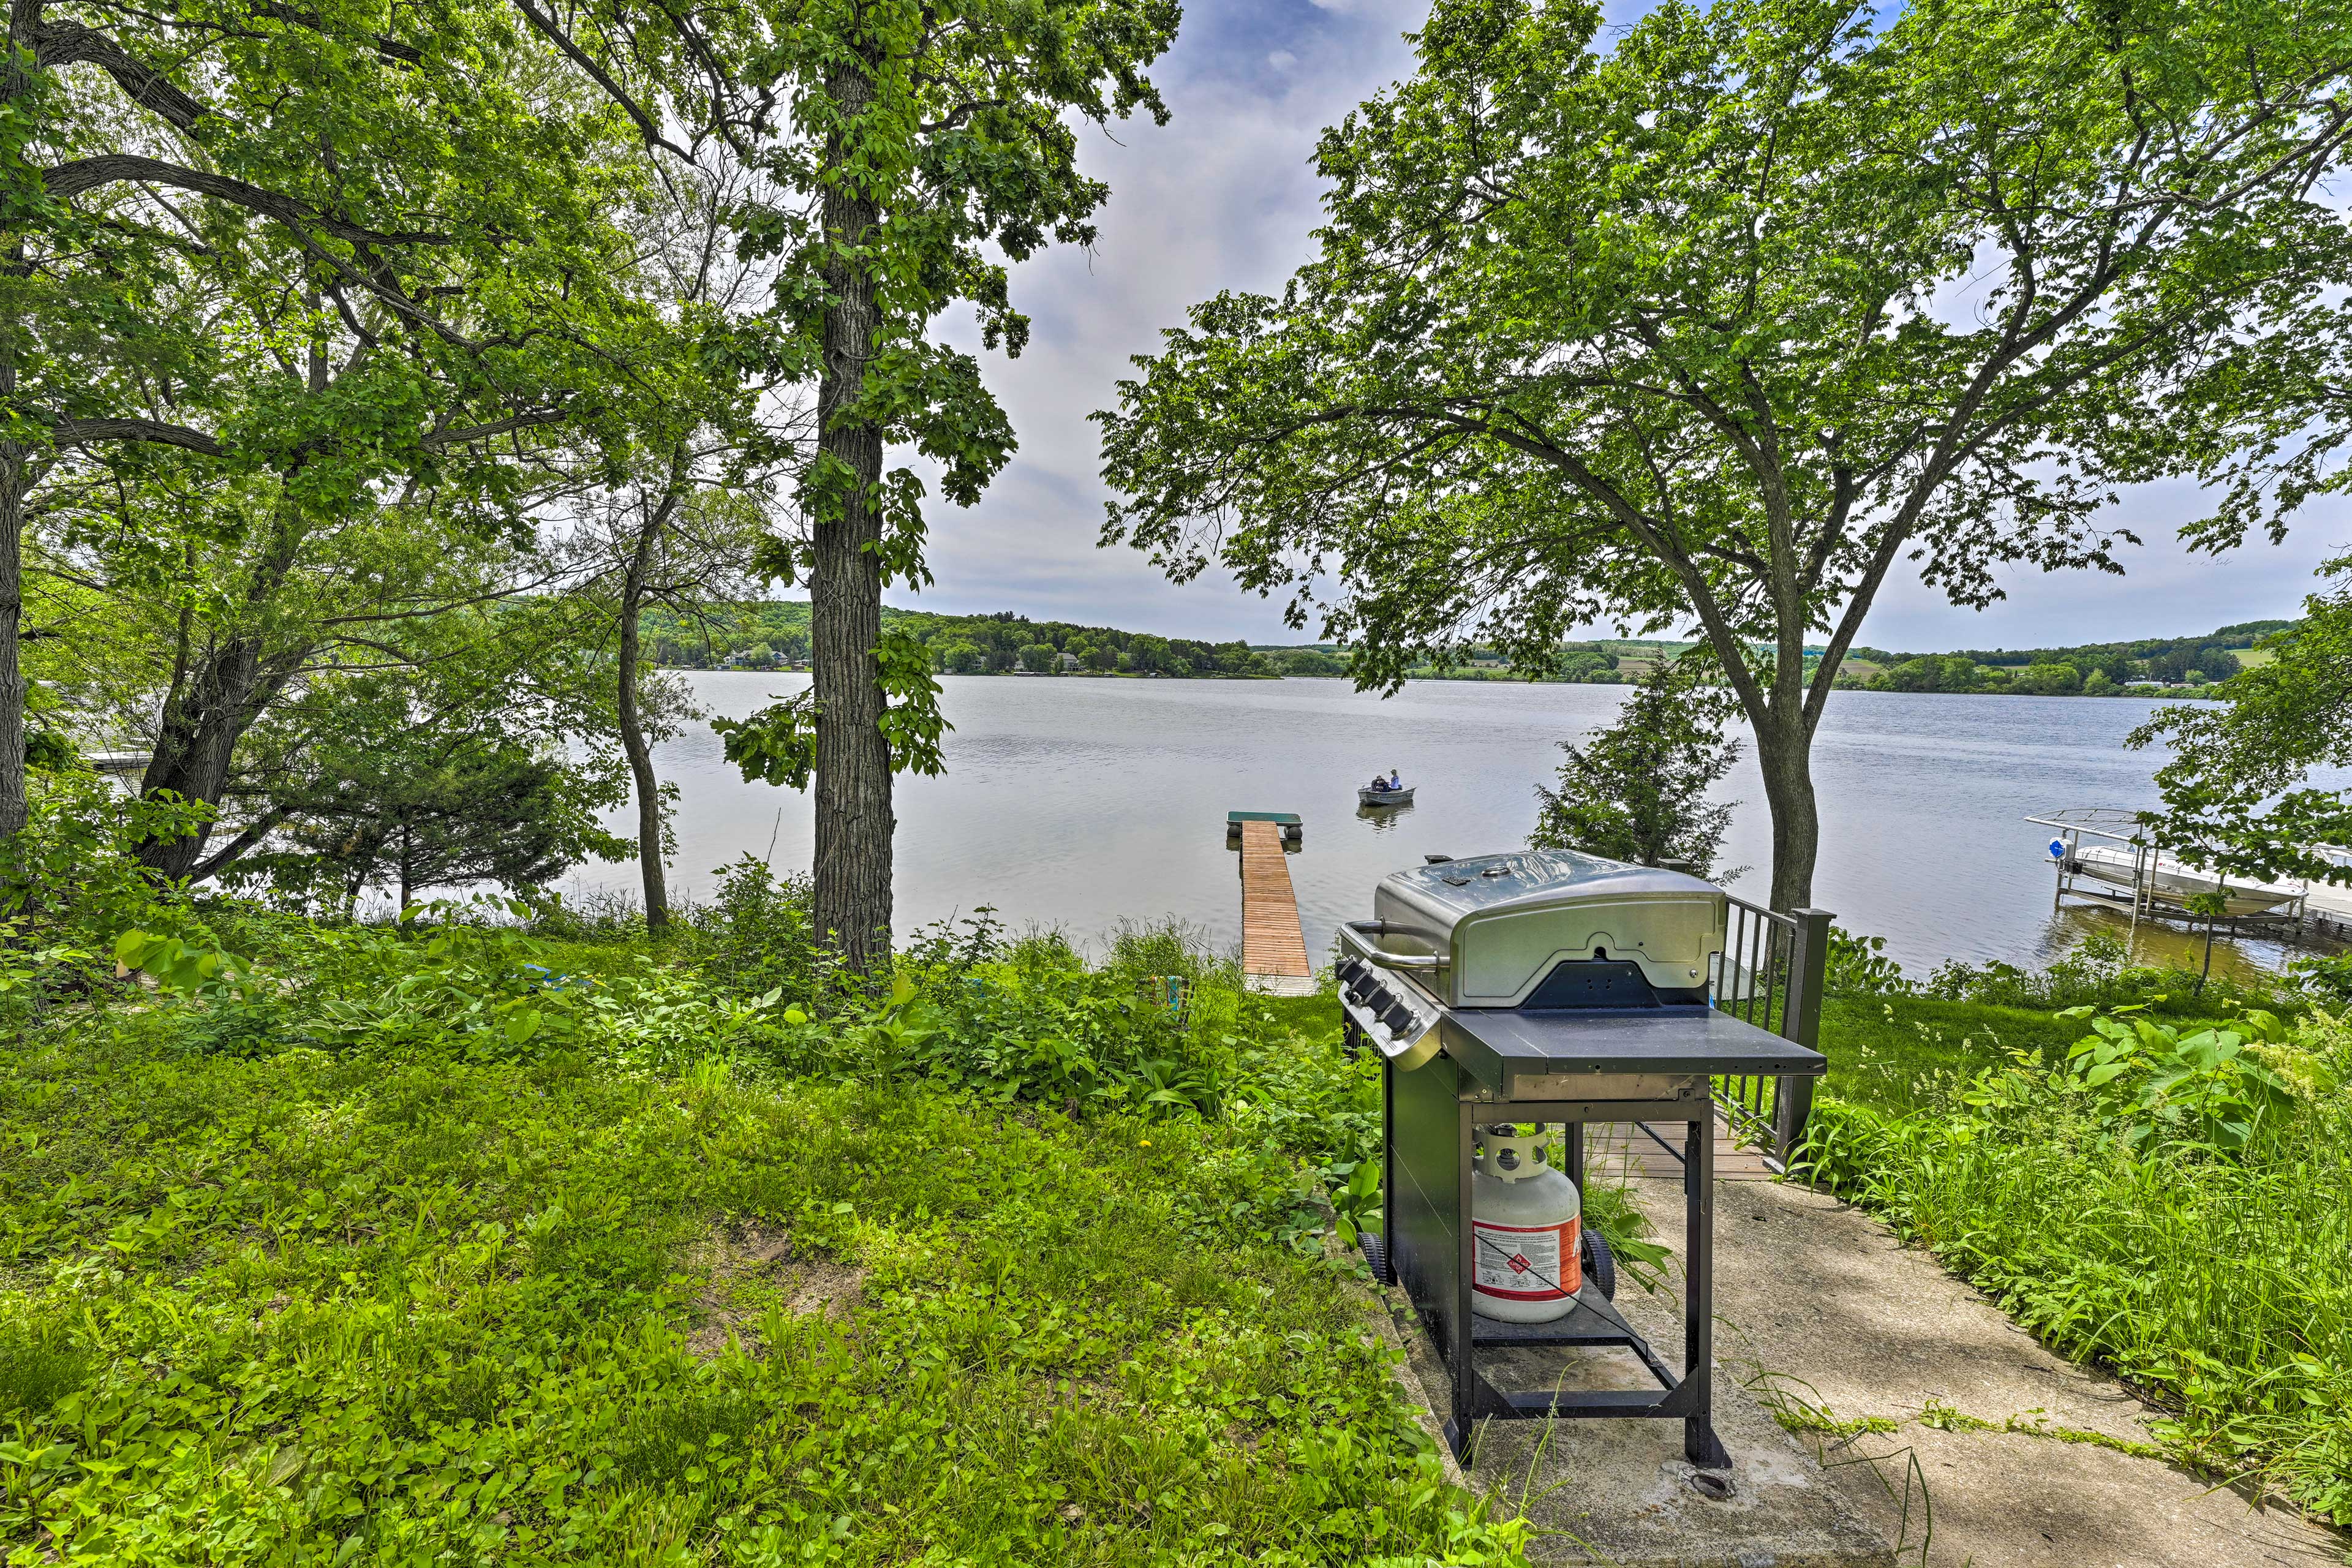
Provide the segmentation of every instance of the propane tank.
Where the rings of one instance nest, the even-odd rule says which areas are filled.
[[[1513,1123],[1479,1127],[1475,1135],[1472,1184],[1474,1308],[1480,1314],[1500,1321],[1530,1323],[1550,1321],[1570,1312],[1581,1284],[1580,1194],[1575,1184],[1546,1160],[1544,1128],[1521,1137]]]

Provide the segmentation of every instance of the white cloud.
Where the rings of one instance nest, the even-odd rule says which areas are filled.
[[[1348,4],[1194,0],[1178,44],[1154,72],[1173,114],[1164,129],[1140,121],[1087,135],[1082,162],[1112,187],[1094,253],[1053,249],[1015,269],[1014,303],[1034,316],[1033,343],[1018,362],[982,353],[986,375],[1018,429],[1022,450],[975,509],[963,512],[934,501],[930,555],[938,583],[919,599],[895,592],[892,602],[950,611],[1011,611],[1171,634],[1285,640],[1278,605],[1241,594],[1218,574],[1172,586],[1135,551],[1095,547],[1103,510],[1096,428],[1086,416],[1115,400],[1114,383],[1192,305],[1222,289],[1272,290],[1309,252],[1320,191],[1309,163],[1319,131],[1412,67],[1402,35],[1425,18],[1426,0],[1352,0]],[[1865,644],[1903,647],[2017,646],[2193,632],[2234,621],[2294,613],[2316,560],[2352,542],[2352,507],[2317,508],[2285,550],[2254,546],[2217,562],[2186,554],[2171,531],[2196,513],[2193,490],[2175,485],[2128,493],[2123,510],[2147,545],[2126,554],[2130,575],[2016,572],[2004,578],[2010,597],[1984,614],[1953,608],[1913,579],[1890,584],[1863,635]],[[968,320],[952,320],[947,334],[977,350]],[[1610,22],[1630,22],[1639,6],[1611,0]]]

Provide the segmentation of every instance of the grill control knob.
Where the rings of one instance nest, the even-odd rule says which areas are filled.
[[[1363,1004],[1377,1016],[1383,1015],[1398,999],[1384,986],[1376,984],[1370,988],[1369,994],[1362,998]]]
[[[1381,1015],[1381,1021],[1394,1033],[1402,1034],[1417,1021],[1417,1016],[1412,1008],[1401,1001],[1396,1003]]]

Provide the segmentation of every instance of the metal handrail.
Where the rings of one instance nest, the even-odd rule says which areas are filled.
[[[1810,1049],[1817,1047],[1831,914],[1810,909],[1785,913],[1730,897],[1724,951],[1711,957],[1710,1005]],[[1743,1074],[1715,1080],[1714,1096],[1735,1136],[1765,1147],[1767,1164],[1783,1173],[1802,1139],[1811,1103],[1812,1079]]]

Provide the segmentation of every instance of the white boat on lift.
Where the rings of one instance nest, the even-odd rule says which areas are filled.
[[[2074,891],[2077,879],[2086,879],[2121,890],[2099,897],[2129,897],[2136,907],[2186,912],[2191,900],[2219,893],[2222,899],[2222,918],[2301,919],[2309,889],[2301,879],[2276,882],[2231,875],[2195,866],[2147,841],[2137,813],[2120,807],[2072,808],[2027,817],[2027,821],[2057,830],[2046,848],[2059,873],[2059,896]]]
[[[2083,845],[2070,856],[2075,871],[2126,889],[2143,885],[2148,899],[2185,908],[2190,899],[2219,892],[2223,896],[2225,916],[2239,917],[2273,912],[2305,897],[2304,886],[2272,883],[2230,877],[2192,867],[2150,847],[2118,845]]]

